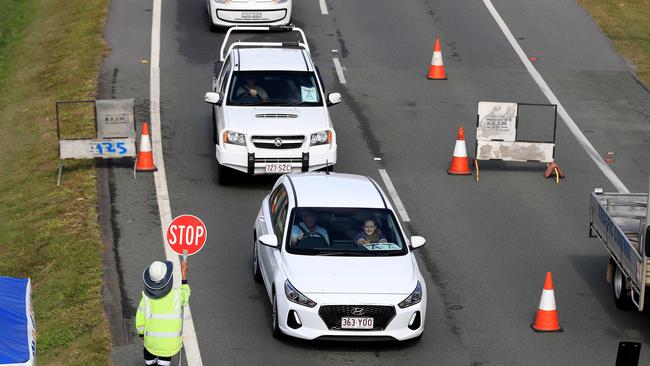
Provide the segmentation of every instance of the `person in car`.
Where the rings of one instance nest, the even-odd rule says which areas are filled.
[[[357,245],[361,245],[373,243],[386,243],[387,241],[386,237],[382,234],[373,218],[368,218],[370,219],[365,220],[361,232],[357,234],[355,238],[355,242]]]
[[[245,83],[242,85],[240,85],[235,94],[236,99],[242,98],[248,96],[255,98],[258,98],[264,101],[268,100],[268,93],[260,86],[256,85],[256,79],[249,76],[245,78]]]
[[[320,226],[316,225],[316,215],[309,211],[303,211],[301,215],[302,222],[296,225],[292,225],[291,236],[291,245],[294,246],[299,245],[299,242],[305,238],[311,236],[322,236],[329,246],[329,238],[327,230]]]

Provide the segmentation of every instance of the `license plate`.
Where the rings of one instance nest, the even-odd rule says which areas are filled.
[[[245,20],[260,20],[262,17],[262,13],[260,12],[242,12],[241,17]]]
[[[370,317],[341,317],[341,329],[373,329],[374,325],[374,318]]]
[[[291,164],[275,163],[269,163],[265,165],[266,174],[267,173],[273,174],[284,173],[290,173],[291,171]]]

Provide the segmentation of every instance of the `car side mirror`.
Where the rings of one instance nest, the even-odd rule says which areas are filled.
[[[340,103],[342,100],[341,94],[339,93],[332,93],[328,94],[328,106],[331,106]]]
[[[278,246],[277,236],[270,234],[266,234],[259,237],[259,239],[260,243],[266,246],[277,248]]]
[[[204,101],[207,103],[212,104],[216,104],[220,103],[221,99],[221,94],[218,92],[207,92],[204,97]]]
[[[416,249],[425,245],[426,241],[426,240],[424,237],[420,236],[412,236],[410,240],[412,249]]]

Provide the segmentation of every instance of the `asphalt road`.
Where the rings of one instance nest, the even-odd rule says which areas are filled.
[[[387,170],[411,218],[408,230],[429,240],[418,256],[429,292],[426,329],[421,341],[402,344],[314,343],[272,339],[270,305],[261,286],[253,282],[250,269],[253,221],[262,198],[274,183],[273,177],[254,177],[228,187],[218,186],[210,126],[210,108],[201,98],[210,89],[212,67],[224,34],[209,33],[203,0],[163,2],[161,48],[161,111],[165,163],[173,216],[189,212],[202,218],[208,227],[208,246],[191,259],[192,312],[204,365],[255,365],[299,362],[311,365],[392,365],[408,362],[418,365],[613,365],[619,340],[643,342],[640,364],[650,364],[650,324],[645,313],[617,311],[605,280],[607,253],[598,240],[587,238],[588,193],[595,187],[613,188],[562,122],[558,120],[556,159],[568,175],[559,185],[542,177],[543,166],[529,164],[481,163],[481,181],[446,174],[458,125],[464,124],[471,156],[478,100],[548,103],[543,94],[531,78],[482,2],[473,0],[367,1],[327,1],[329,15],[321,15],[318,0],[295,0],[293,22],[305,30],[328,91],[341,91],[345,101],[330,109],[340,143],[337,171],[369,175],[380,183],[378,168]],[[642,192],[647,189],[649,145],[650,95],[636,80],[588,15],[572,1],[497,1],[493,3],[543,77],[599,153],[616,152],[612,168],[631,191]],[[115,246],[106,258],[108,307],[114,338],[113,361],[120,365],[140,365],[141,345],[132,333],[132,322],[142,286],[142,271],[152,260],[165,258],[152,176],[140,173],[134,181],[128,162],[111,162],[105,185],[111,201],[104,211],[109,241]],[[151,13],[150,3],[113,0],[105,35],[111,51],[104,61],[100,82],[99,98],[136,97],[138,120],[148,119],[148,65],[140,60],[149,58]],[[553,271],[558,312],[564,333],[538,334],[529,329],[539,302],[545,271]],[[434,38],[441,35],[447,81],[432,81],[425,79]],[[340,58],[347,83],[340,85],[331,58]],[[530,137],[545,136],[549,126],[525,126]]]

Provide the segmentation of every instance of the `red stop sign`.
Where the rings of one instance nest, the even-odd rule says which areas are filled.
[[[205,224],[197,217],[193,215],[182,215],[173,219],[167,230],[167,243],[172,250],[180,255],[186,250],[188,255],[192,255],[196,253],[202,248],[206,241],[207,237],[207,230]]]

